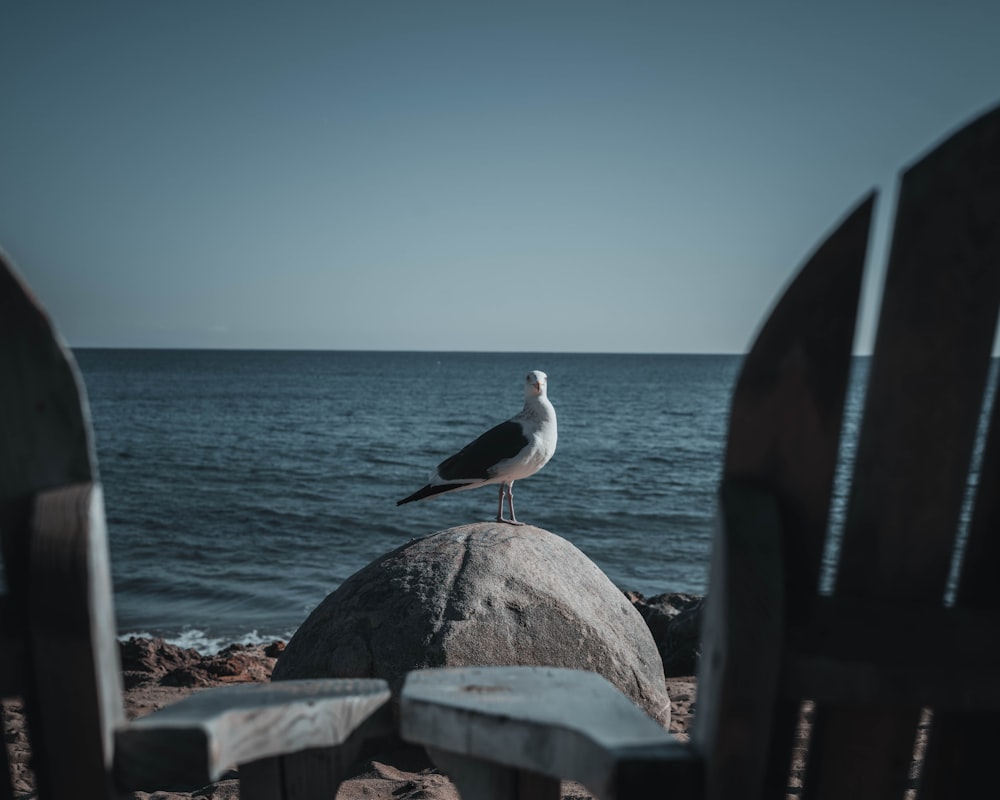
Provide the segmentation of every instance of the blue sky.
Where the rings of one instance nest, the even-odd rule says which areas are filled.
[[[959,123],[1000,101],[1000,2],[838,2],[307,3],[135,0],[95,4],[5,3],[0,11],[0,239],[73,346],[128,346],[656,352],[743,352],[777,293],[824,234],[869,187],[883,187],[869,288],[876,295],[896,173]],[[861,351],[870,343],[870,301],[858,340]]]

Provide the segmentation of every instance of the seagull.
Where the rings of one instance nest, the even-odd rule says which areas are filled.
[[[556,449],[557,437],[556,413],[547,396],[547,374],[536,369],[526,375],[524,407],[519,414],[489,430],[438,465],[423,488],[397,502],[397,506],[448,492],[475,488],[500,483],[497,522],[519,525],[514,512],[512,486],[515,481],[530,476],[539,470],[550,460]],[[505,496],[510,510],[510,519],[503,517]]]

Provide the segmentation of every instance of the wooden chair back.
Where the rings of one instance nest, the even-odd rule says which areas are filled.
[[[694,742],[707,759],[708,797],[783,797],[803,708],[811,719],[801,796],[811,798],[901,798],[919,788],[919,797],[972,796],[973,787],[987,785],[988,759],[975,758],[1000,743],[1000,617],[996,612],[1000,595],[1000,481],[1000,423],[994,406],[981,463],[974,459],[980,419],[985,409],[1000,299],[1000,108],[965,126],[903,173],[881,307],[840,541],[831,547],[829,523],[873,197],[864,199],[810,259],[771,314],[745,362],[734,393],[720,498],[720,522],[707,603]],[[827,551],[837,559],[832,592],[821,592],[820,575]],[[955,559],[962,561],[957,595],[946,603],[949,574]],[[915,760],[920,721],[930,733],[925,753]],[[959,535],[965,502],[973,508],[966,538]]]
[[[114,729],[125,720],[102,500],[86,412],[86,399],[75,366],[52,325],[9,264],[0,256],[0,532],[7,589],[0,601],[0,694],[24,697],[31,736],[33,768],[41,797],[65,796],[85,785],[110,789]]]

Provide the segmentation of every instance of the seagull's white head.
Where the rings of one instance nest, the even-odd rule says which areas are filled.
[[[546,373],[537,370],[533,370],[526,375],[526,397],[539,396],[546,397],[547,377]]]

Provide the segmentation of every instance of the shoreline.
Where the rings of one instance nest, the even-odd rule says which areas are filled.
[[[153,636],[119,636],[125,714],[127,721],[149,714],[198,690],[237,683],[269,682],[275,663],[285,647],[286,639],[230,644],[207,653]],[[670,731],[682,741],[688,740],[688,728],[695,706],[698,641],[702,596],[679,593],[665,593],[647,598],[638,592],[626,591],[625,595],[646,622],[663,661],[666,689],[671,701]],[[422,796],[430,800],[459,800],[451,781],[432,767],[422,749],[397,743],[396,750],[369,756],[341,786],[339,800],[395,799],[401,796]],[[4,737],[8,748],[15,799],[28,800],[35,795],[23,706],[18,698],[5,698],[3,704]],[[194,796],[211,800],[235,800],[238,796],[238,782],[235,773],[216,783],[190,792],[155,792],[155,800],[189,800]],[[562,800],[592,800],[591,795],[580,785],[564,781]],[[136,800],[150,800],[152,795],[135,792]]]
[[[704,595],[685,592],[665,592],[647,596],[638,591],[618,589],[633,605],[647,623],[662,655],[667,643],[662,641],[678,615],[686,614],[689,619],[686,633],[680,634],[677,628],[671,634],[671,643],[675,648],[684,640],[692,650],[696,647],[697,632],[695,628],[698,621],[696,607],[704,600]],[[137,628],[116,634],[117,641],[122,644],[132,639],[158,640],[182,649],[193,649],[202,656],[213,656],[234,645],[247,646],[265,646],[276,641],[289,641],[294,634],[297,626],[275,635],[263,634],[256,628],[235,636],[214,636],[197,627],[187,625],[179,633],[166,635]]]

